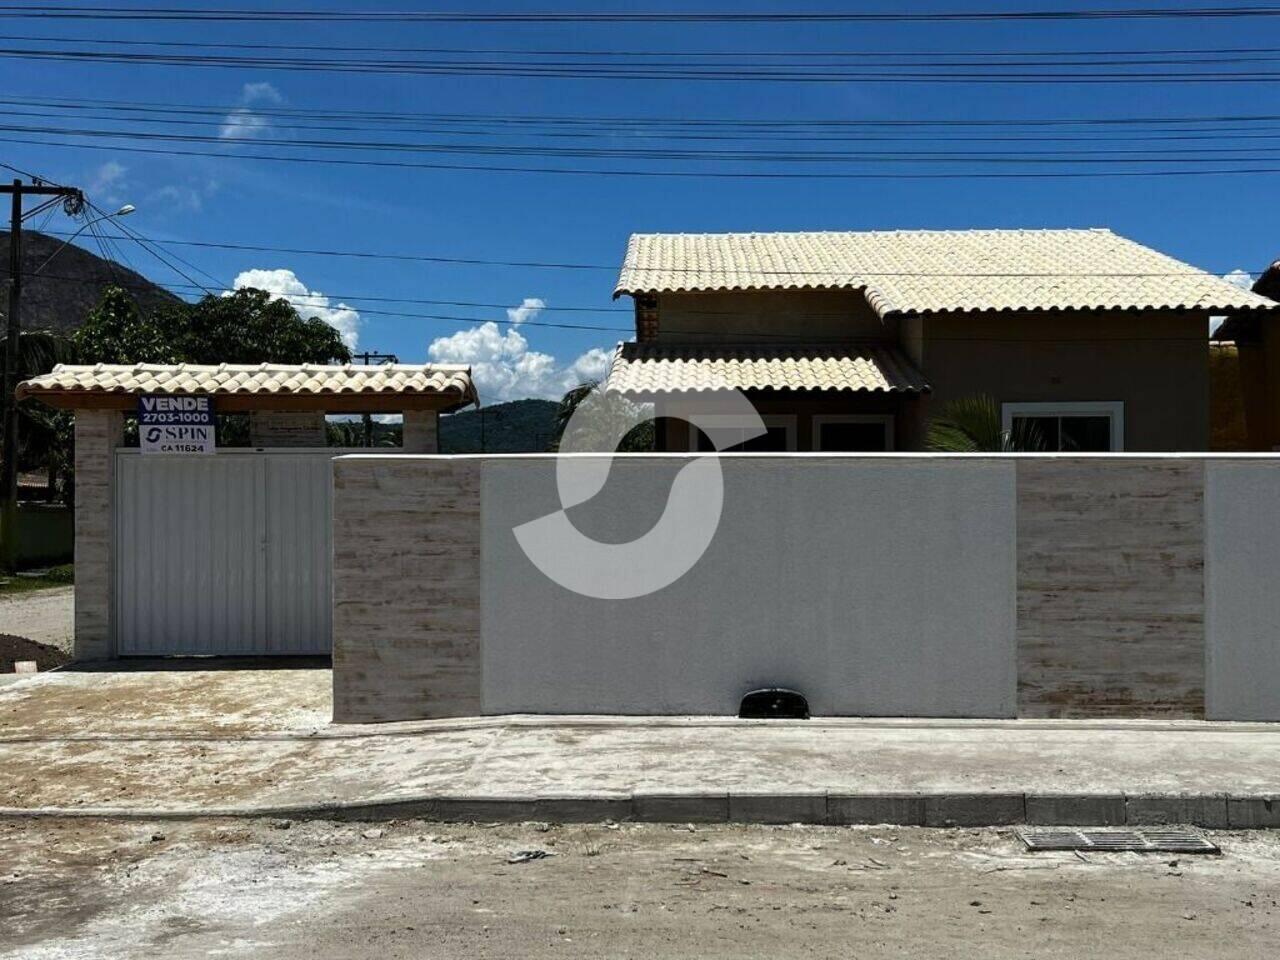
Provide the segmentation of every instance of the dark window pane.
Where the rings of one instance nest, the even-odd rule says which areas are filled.
[[[754,437],[730,448],[734,451],[757,452],[784,452],[788,450],[787,431],[785,427],[777,426],[768,426],[764,435]]]
[[[843,452],[872,452],[885,451],[887,447],[886,437],[887,432],[885,423],[871,422],[830,422],[819,424],[819,447],[822,451]]]
[[[784,452],[788,450],[786,427],[778,426],[769,426],[766,434],[724,448],[724,452]],[[695,429],[696,439],[695,448],[696,452],[713,452],[715,447],[711,440],[702,431]],[[720,433],[723,442],[725,434]]]
[[[1105,416],[1065,416],[1061,418],[1061,442],[1060,449],[1066,451],[1093,452],[1107,452],[1111,450],[1111,428],[1110,417]]]

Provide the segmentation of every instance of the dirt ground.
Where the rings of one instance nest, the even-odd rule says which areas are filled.
[[[0,634],[8,634],[28,639],[70,653],[74,629],[74,587],[65,586],[0,595]]]
[[[14,673],[16,661],[36,661],[38,671],[46,671],[58,666],[64,665],[70,661],[70,655],[57,647],[37,643],[26,638],[0,633],[0,674]]]
[[[448,825],[418,821],[381,824],[270,821],[134,822],[70,821],[0,821],[0,957],[205,957],[339,958],[458,957],[890,957],[1077,958],[1081,957],[1244,958],[1274,956],[1280,916],[1280,834],[1210,833],[1224,850],[1222,857],[1121,854],[1027,854],[1011,831],[809,827],[638,825]],[[511,853],[542,849],[553,856],[511,865]]]

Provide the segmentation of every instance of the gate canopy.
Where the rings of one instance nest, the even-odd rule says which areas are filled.
[[[356,412],[427,410],[450,412],[480,401],[468,366],[439,364],[333,365],[263,364],[201,365],[187,364],[85,365],[58,365],[50,373],[22,382],[17,389],[18,399],[36,398],[52,406],[67,409],[134,409],[139,394],[206,395],[217,397],[218,412],[242,412],[260,409]]]

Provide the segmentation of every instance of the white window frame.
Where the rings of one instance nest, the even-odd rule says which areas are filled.
[[[750,422],[745,423],[740,416],[724,414],[715,415],[697,415],[698,424],[690,420],[692,447],[696,451],[696,429],[700,423],[714,428],[739,427],[745,430],[751,426]],[[793,415],[771,414],[761,414],[760,419],[766,427],[783,427],[786,432],[786,452],[795,452],[797,448],[797,417]],[[741,451],[731,451],[736,454]]]
[[[878,423],[883,425],[885,436],[885,451],[894,451],[894,415],[890,414],[862,415],[846,414],[818,414],[811,417],[811,446],[814,451],[821,451],[821,427],[826,424],[843,423]]]
[[[1013,419],[1019,417],[1108,416],[1110,420],[1111,435],[1109,452],[1124,452],[1124,401],[1078,401],[1074,402],[1022,402],[1002,404],[1002,430],[1006,433],[1011,432]]]

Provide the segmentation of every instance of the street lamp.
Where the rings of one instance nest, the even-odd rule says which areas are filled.
[[[86,221],[81,227],[65,240],[60,247],[51,254],[31,275],[36,276],[77,237],[88,228],[98,223],[130,215],[137,209],[133,204],[124,204],[116,212],[100,216]]]

